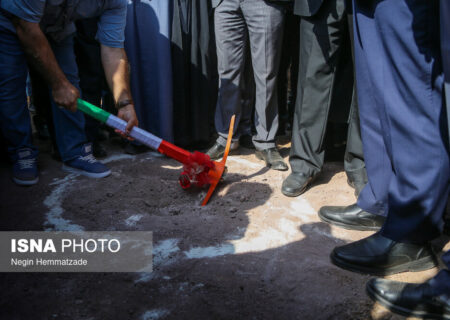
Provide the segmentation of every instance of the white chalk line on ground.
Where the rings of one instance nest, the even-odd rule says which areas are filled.
[[[233,245],[228,243],[229,244],[221,244],[216,246],[202,247],[194,247],[187,251],[183,252],[186,258],[190,259],[211,258],[236,253],[235,249]]]
[[[277,208],[281,213],[274,215],[280,218],[270,227],[264,226],[261,228],[260,216],[250,218],[248,228],[237,228],[235,233],[226,236],[225,239],[233,239],[219,245],[203,247],[192,247],[185,251],[181,251],[177,245],[179,240],[175,239],[167,239],[156,244],[154,248],[154,265],[158,267],[174,263],[179,260],[188,259],[193,259],[214,258],[227,255],[236,254],[243,254],[253,252],[260,252],[284,246],[296,241],[300,240],[305,237],[299,229],[300,224],[305,222],[305,220],[312,221],[310,219],[315,212],[306,199],[300,199],[296,198],[286,207]],[[142,282],[149,281],[155,277],[148,274],[143,274],[136,282]],[[289,214],[285,211],[291,211],[293,206],[295,207],[297,214]],[[295,217],[297,221],[293,221],[291,217]],[[269,206],[266,211],[272,211]],[[264,214],[270,214],[270,212],[264,212]]]
[[[115,153],[109,156],[101,161],[102,163],[107,164],[112,162],[117,161],[128,159],[144,161],[147,160],[151,160],[155,158],[160,156],[160,154],[154,151],[150,151],[139,155],[132,155],[124,153]]]
[[[264,214],[272,214],[277,211],[275,216],[280,218],[269,227],[264,225],[259,214],[254,217],[249,216],[249,225],[243,230],[238,228],[236,232],[225,237],[228,241],[219,245],[203,247],[194,247],[182,252],[178,246],[179,239],[168,239],[158,242],[153,248],[153,266],[159,268],[170,265],[181,259],[192,259],[213,258],[233,254],[243,254],[251,252],[260,252],[288,245],[293,242],[301,240],[304,236],[299,229],[300,224],[315,222],[316,213],[307,200],[301,197],[297,197],[284,206],[275,207],[269,202]],[[67,189],[77,177],[74,173],[51,184],[56,186],[48,197],[44,200],[44,204],[49,208],[45,225],[51,225],[53,230],[83,230],[84,228],[62,217],[64,211],[62,204]],[[160,272],[141,273],[136,282],[147,282],[154,278],[161,276]],[[135,159],[135,156],[123,154],[116,154],[109,157],[102,162],[107,163],[127,159]],[[134,226],[142,219],[143,215],[139,214],[133,214],[124,221],[127,226]],[[236,162],[254,168],[262,167],[245,159],[237,158],[231,158],[232,162]],[[313,231],[334,239],[333,235],[314,227]],[[154,157],[149,154],[150,158]],[[151,316],[150,312],[147,316]]]
[[[312,221],[311,217],[316,217],[317,213],[306,199],[300,196],[299,196],[289,202],[291,203],[289,205],[288,212],[286,212],[290,215],[298,218],[304,222],[310,222]]]
[[[84,230],[84,227],[73,223],[69,220],[62,217],[64,210],[62,207],[62,204],[68,188],[72,183],[78,175],[76,174],[68,174],[65,178],[57,180],[49,185],[57,185],[52,191],[45,199],[43,203],[49,210],[46,214],[46,219],[44,225],[46,231],[52,230],[65,231],[79,231]]]
[[[125,224],[128,226],[136,226],[137,222],[138,222],[145,216],[141,214],[134,214],[136,215],[132,215],[125,220]]]
[[[226,236],[225,239],[234,239],[214,246],[200,247],[193,247],[182,252],[178,246],[180,239],[168,239],[160,241],[154,246],[153,251],[154,266],[158,268],[171,265],[182,260],[213,258],[229,255],[261,252],[272,249],[281,248],[300,240],[304,239],[306,235],[300,230],[300,226],[304,224],[317,223],[317,220],[312,219],[315,213],[313,208],[306,199],[302,199],[296,198],[285,208],[280,207],[274,215],[280,218],[275,222],[272,222],[270,227],[264,226],[261,229],[261,220],[259,216],[249,218],[249,224],[246,229],[241,227],[236,228],[236,232]],[[135,282],[147,282],[162,276],[161,270],[150,273],[142,273]],[[324,231],[317,227],[314,227],[308,230],[333,240],[342,239],[342,235],[337,236],[332,232]],[[289,214],[285,211],[291,211],[293,206],[296,208],[296,214]],[[266,278],[269,279],[272,271],[266,270]],[[170,279],[170,277],[164,276],[163,277]],[[271,211],[268,206],[267,211]],[[293,217],[298,219],[292,220]]]
[[[116,153],[118,154],[113,154],[109,156],[101,161],[102,163],[107,164],[111,162],[116,161],[127,159],[135,159],[136,156],[122,153]]]
[[[67,176],[61,179],[56,179],[49,186],[56,186],[46,198],[45,198],[43,203],[49,210],[46,214],[46,218],[44,222],[45,231],[55,230],[62,231],[80,231],[84,230],[84,227],[71,222],[70,220],[63,218],[64,210],[62,206],[68,188],[76,179],[80,175],[74,174],[68,174]],[[127,159],[134,159],[137,157],[126,154],[113,154],[102,161],[103,163],[107,163]]]
[[[177,261],[176,253],[180,251],[180,248],[178,247],[179,239],[166,239],[159,242],[153,246],[153,273],[140,273],[138,278],[134,281],[137,283],[143,282],[147,282],[160,275],[156,270],[155,272],[155,267],[159,269],[159,268],[163,266],[167,266]]]
[[[144,313],[141,318],[143,320],[157,320],[168,315],[170,313],[168,310],[164,309],[152,309],[154,310],[149,310]]]

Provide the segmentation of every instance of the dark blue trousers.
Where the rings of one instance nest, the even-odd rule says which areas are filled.
[[[448,123],[450,128],[450,2],[447,0],[440,0],[440,5],[441,47],[445,84],[445,98]],[[441,270],[437,276],[432,280],[432,284],[439,288],[439,292],[445,292],[450,294],[450,270],[445,270]],[[450,251],[448,251],[443,255],[442,259],[449,269],[450,269]]]
[[[358,97],[361,106],[360,111],[362,134],[369,183],[358,198],[358,204],[365,210],[376,213],[387,214],[387,220],[381,231],[384,236],[397,241],[408,242],[422,242],[430,240],[440,235],[443,225],[443,214],[449,191],[449,163],[447,123],[442,100],[443,79],[439,33],[439,5],[438,1],[418,0],[375,0],[369,1],[355,0],[355,51]]]
[[[354,25],[356,72],[363,144],[369,183],[358,198],[358,205],[365,210],[388,216],[381,232],[385,237],[402,242],[424,242],[439,236],[443,226],[443,215],[449,192],[449,162],[448,125],[443,100],[443,78],[439,32],[439,2],[426,0],[354,0]],[[450,273],[445,269],[431,282],[441,291],[450,292]],[[444,263],[450,264],[448,252],[444,257]]]

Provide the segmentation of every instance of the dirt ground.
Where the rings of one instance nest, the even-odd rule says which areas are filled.
[[[41,173],[39,185],[27,188],[19,187],[12,183],[8,164],[0,164],[0,194],[1,230],[148,230],[154,232],[154,272],[150,274],[127,273],[49,274],[0,274],[0,318],[9,320],[72,319],[86,320],[121,319],[149,320],[158,319],[402,319],[373,304],[364,291],[366,281],[371,277],[340,270],[329,262],[329,254],[334,247],[368,236],[368,232],[347,231],[319,222],[316,212],[322,205],[345,205],[355,202],[353,190],[347,185],[342,163],[328,162],[319,178],[303,196],[289,199],[280,193],[281,182],[289,174],[268,170],[249,150],[243,149],[243,154],[229,157],[227,177],[206,207],[199,206],[207,190],[181,190],[177,181],[182,168],[178,163],[151,152],[135,156],[124,155],[117,144],[110,144],[110,157],[104,160],[114,172],[109,178],[96,180],[62,172],[60,163],[51,158],[48,145],[41,146],[40,165]],[[420,282],[434,275],[436,269],[414,274],[407,273],[389,277],[398,280]],[[288,145],[281,149],[287,160]]]

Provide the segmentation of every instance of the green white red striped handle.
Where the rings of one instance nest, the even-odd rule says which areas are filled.
[[[143,144],[168,156],[182,163],[188,163],[188,159],[190,155],[189,152],[174,145],[144,130],[134,126],[129,135],[131,137]],[[127,122],[98,107],[91,104],[79,98],[77,102],[79,110],[101,122],[115,129],[125,132],[127,124]]]

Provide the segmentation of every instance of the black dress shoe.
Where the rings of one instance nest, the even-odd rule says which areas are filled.
[[[270,148],[268,149],[260,150],[256,150],[255,154],[256,154],[257,158],[265,161],[267,166],[274,170],[282,171],[286,171],[288,170],[288,166],[287,165],[284,161],[279,152],[276,148]]]
[[[385,217],[378,215],[372,214],[361,209],[355,204],[348,206],[325,206],[320,209],[318,213],[320,219],[325,222],[341,227],[345,229],[353,230],[366,231],[377,231],[381,228],[385,221]]]
[[[292,197],[296,197],[300,195],[305,192],[308,187],[315,177],[313,176],[302,173],[295,173],[293,172],[283,181],[281,191],[286,196]]]
[[[331,252],[331,260],[333,264],[344,269],[365,274],[379,275],[380,276],[394,274],[402,272],[427,270],[436,266],[436,259],[429,244],[423,245],[396,242],[383,236],[379,232],[369,237],[343,246],[337,247]]]
[[[450,296],[446,295],[440,295],[434,292],[429,283],[416,284],[399,282],[390,280],[380,279],[371,279],[366,286],[366,291],[371,299],[379,303],[391,311],[402,315],[430,319],[450,319]]]
[[[212,160],[217,160],[222,158],[224,154],[225,150],[225,147],[220,144],[221,143],[215,142],[214,144],[206,153],[210,158]],[[234,154],[236,150],[237,150],[239,146],[239,142],[237,140],[236,142],[232,142],[229,154]]]
[[[215,143],[206,153],[210,158],[212,160],[216,160],[222,158],[224,154],[225,149],[226,148],[217,142],[215,142]]]

